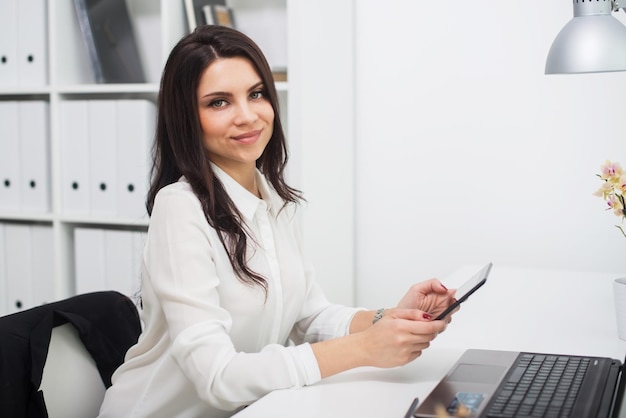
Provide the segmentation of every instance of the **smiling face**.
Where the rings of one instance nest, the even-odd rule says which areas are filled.
[[[203,143],[208,152],[210,160],[235,179],[241,179],[254,173],[256,160],[261,156],[272,135],[273,130],[274,112],[272,106],[265,93],[265,87],[252,64],[245,58],[236,57],[216,60],[206,68],[200,80],[197,92],[198,113],[203,134]]]

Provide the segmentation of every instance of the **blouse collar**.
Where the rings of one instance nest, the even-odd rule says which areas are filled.
[[[266,206],[268,211],[276,217],[283,205],[283,201],[275,191],[268,183],[264,175],[257,169],[256,172],[256,180],[262,199],[260,199],[241,185],[223,170],[213,163],[210,164],[216,176],[222,183],[227,193],[241,214],[248,220],[252,220],[256,211],[258,210],[259,206]]]

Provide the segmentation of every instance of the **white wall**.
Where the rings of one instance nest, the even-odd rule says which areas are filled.
[[[291,152],[290,171],[297,187],[303,191],[307,202],[303,220],[306,252],[314,265],[317,279],[329,299],[334,302],[353,306],[355,293],[354,214],[355,191],[354,182],[354,77],[353,0],[318,0],[314,1],[288,0],[289,26],[289,142]]]
[[[626,166],[626,73],[544,76],[545,57],[556,34],[572,16],[572,6],[569,0],[489,1],[468,1],[429,2],[409,0],[355,1],[356,83],[356,303],[372,307],[394,305],[409,283],[434,276],[443,277],[464,264],[491,261],[500,264],[547,268],[626,272],[626,240],[613,225],[620,220],[604,210],[604,201],[591,195],[601,183],[595,176],[605,159],[619,160]]]

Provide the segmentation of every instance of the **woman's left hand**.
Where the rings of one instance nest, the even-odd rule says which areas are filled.
[[[400,308],[419,309],[429,313],[435,317],[454,302],[455,289],[449,290],[437,279],[431,279],[426,281],[412,285],[404,296],[400,301],[396,307]],[[452,317],[449,314],[447,318]]]

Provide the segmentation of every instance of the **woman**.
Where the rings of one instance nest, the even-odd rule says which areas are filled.
[[[162,76],[153,167],[153,179],[146,203],[151,219],[143,260],[142,293],[144,330],[136,345],[129,350],[124,363],[115,373],[101,409],[101,417],[225,417],[273,390],[310,385],[325,377],[359,366],[395,367],[414,360],[448,324],[431,318],[452,302],[454,294],[435,279],[413,286],[395,308],[375,312],[330,304],[314,280],[312,270],[304,258],[296,213],[301,194],[285,183],[284,170],[287,159],[285,140],[279,117],[277,96],[268,64],[258,47],[245,35],[223,26],[202,26],[181,40],[172,50]]]

